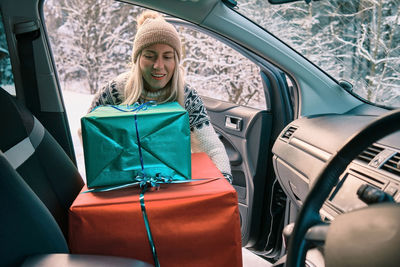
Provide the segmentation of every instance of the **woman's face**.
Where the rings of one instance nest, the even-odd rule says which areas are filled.
[[[171,46],[164,44],[155,44],[143,49],[143,50],[139,59],[139,66],[141,70],[144,81],[144,85],[147,90],[152,91],[156,91],[161,89],[165,87],[172,77],[175,69],[175,65],[174,50]]]

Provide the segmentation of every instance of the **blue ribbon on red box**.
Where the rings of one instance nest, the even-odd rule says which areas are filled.
[[[100,188],[95,188],[82,192],[85,193],[91,193],[112,191],[125,188],[136,186],[138,185],[142,189],[139,198],[141,206],[141,209],[145,225],[148,238],[154,261],[156,267],[159,267],[160,265],[157,254],[156,249],[152,235],[146,210],[145,205],[144,199],[144,195],[148,188],[154,188],[158,189],[161,184],[170,184],[187,183],[196,181],[200,181],[220,179],[220,178],[209,179],[205,179],[179,180],[174,180],[170,177],[162,177],[159,173],[154,177],[147,176],[143,172],[135,178],[135,182],[129,183],[128,184],[112,186]]]

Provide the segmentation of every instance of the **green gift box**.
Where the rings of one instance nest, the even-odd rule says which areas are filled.
[[[89,188],[124,184],[134,182],[136,177],[142,175],[153,176],[160,175],[166,177],[170,177],[174,180],[184,180],[191,179],[191,158],[189,118],[187,112],[176,102],[154,105],[147,103],[143,105],[122,106],[100,106],[85,116],[81,118],[82,133],[87,183]]]

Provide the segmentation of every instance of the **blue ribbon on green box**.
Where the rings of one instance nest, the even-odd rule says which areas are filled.
[[[134,179],[144,171],[147,176],[154,177],[159,174],[165,177],[170,177],[174,180],[184,180],[191,179],[190,133],[188,113],[176,102],[162,104],[151,105],[138,109],[138,104],[127,106],[101,106],[84,116],[81,120],[87,183],[89,188],[126,184],[134,182]],[[139,142],[141,147],[139,151]]]

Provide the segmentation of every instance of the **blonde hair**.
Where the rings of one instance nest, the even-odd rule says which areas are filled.
[[[173,75],[168,83],[165,88],[159,90],[167,90],[169,96],[163,99],[161,98],[156,100],[159,104],[168,102],[172,102],[177,101],[184,109],[184,72],[183,68],[180,64],[179,58],[175,50],[174,57],[176,63]],[[141,52],[139,52],[137,63],[136,65],[132,63],[130,74],[125,87],[124,93],[125,99],[122,103],[123,104],[131,105],[138,101],[144,91],[144,86],[142,73],[140,67],[138,66],[141,56]]]

